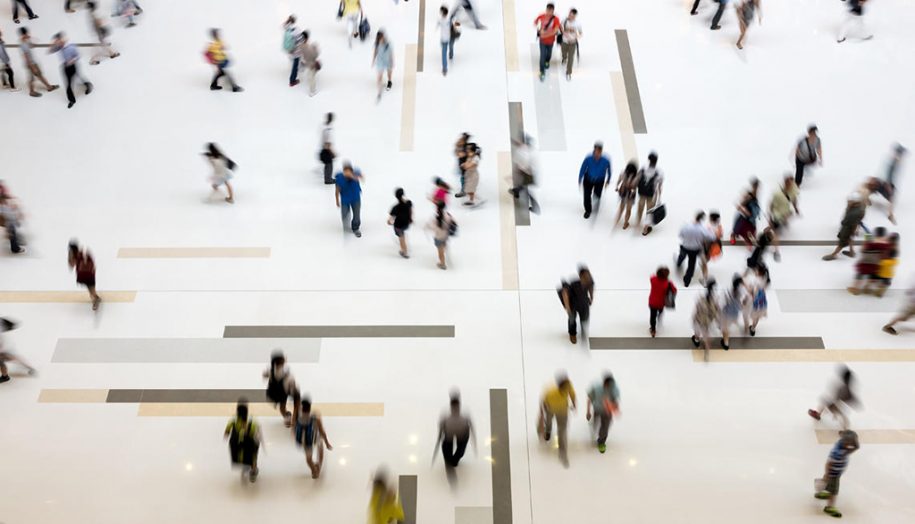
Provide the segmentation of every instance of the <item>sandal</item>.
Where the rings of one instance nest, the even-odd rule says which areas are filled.
[[[694,334],[691,338],[692,344],[693,342],[694,347],[698,348],[700,345],[700,341]]]

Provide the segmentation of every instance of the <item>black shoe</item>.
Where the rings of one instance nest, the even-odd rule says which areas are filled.
[[[389,80],[386,85],[386,90],[390,91],[392,88],[392,81]]]
[[[709,29],[714,30],[720,30],[721,28],[721,26],[719,25],[714,25]]]
[[[590,218],[591,214],[591,212],[585,212],[583,216],[586,219]]]
[[[211,85],[210,88],[210,90],[220,90],[224,89],[220,86],[216,85]]]
[[[698,14],[696,10],[692,10],[691,12],[690,10],[690,15],[696,15]]]
[[[362,235],[361,231],[357,230],[353,231],[353,235],[354,234],[356,238],[361,238],[362,236]]]
[[[69,102],[67,108],[68,106],[68,109],[73,107],[75,104],[75,102],[71,102],[73,101]]]
[[[729,345],[725,343],[723,339],[721,339],[720,342],[721,347],[726,351],[729,350]]]
[[[7,382],[11,380],[9,376],[7,375],[3,375],[5,376],[0,376],[0,383],[2,383]]]
[[[92,92],[93,88],[93,84],[91,83],[86,83],[85,86],[85,94],[88,95]]]
[[[691,337],[691,341],[694,346],[694,347],[698,348],[700,345],[700,340],[694,335],[692,336]]]
[[[755,336],[756,332],[756,330],[754,327],[750,327],[749,330],[749,332],[751,336]]]
[[[29,20],[33,20],[39,18],[39,16],[34,14],[29,16]]]
[[[238,92],[242,92],[245,90],[241,87],[239,86],[235,86],[232,88],[232,92],[236,93]]]
[[[544,433],[544,441],[549,442],[551,438],[551,433]],[[8,376],[7,379],[8,380],[9,380]]]

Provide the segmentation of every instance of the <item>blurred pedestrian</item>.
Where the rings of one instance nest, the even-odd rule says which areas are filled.
[[[795,149],[795,162],[796,166],[795,179],[795,183],[799,189],[802,185],[806,169],[814,164],[822,166],[823,162],[822,144],[818,134],[818,127],[815,125],[810,125],[807,131],[807,135],[798,142]]]
[[[409,228],[413,221],[413,207],[412,202],[404,197],[404,190],[398,187],[395,191],[395,197],[398,201],[390,210],[389,215],[388,224],[393,226],[395,235],[398,239],[400,248],[399,253],[402,258],[409,258],[408,248],[406,241],[405,232]]]
[[[319,57],[320,51],[317,45],[310,40],[310,35],[308,31],[302,31],[298,38],[298,44],[295,52],[300,60],[301,66],[305,69],[306,77],[308,82],[309,96],[314,96],[317,94],[316,77],[322,66]]]
[[[720,309],[715,291],[716,283],[714,279],[709,279],[705,285],[705,291],[699,298],[696,303],[693,316],[693,334],[691,338],[694,347],[699,348],[701,344],[704,349],[704,360],[708,362],[708,353],[710,349],[710,340],[711,330],[720,317]]]
[[[685,288],[689,287],[695,271],[697,257],[704,252],[707,244],[715,240],[713,235],[704,224],[706,215],[704,211],[697,212],[694,223],[685,225],[680,230],[679,235],[680,243],[679,254],[676,258],[676,266],[678,271],[680,271],[684,260],[688,258],[686,272],[683,278]]]
[[[736,11],[740,29],[740,34],[736,43],[737,49],[743,49],[743,42],[746,36],[747,30],[753,21],[754,15],[758,17],[759,24],[762,24],[761,4],[761,0],[744,0],[741,4],[737,6]]]
[[[846,430],[840,432],[839,439],[830,452],[825,468],[824,477],[817,482],[815,498],[828,501],[823,511],[829,515],[836,518],[842,517],[842,513],[835,507],[835,501],[839,491],[840,479],[848,464],[848,456],[860,448],[858,435],[853,431]]]
[[[32,10],[27,0],[12,0],[13,5],[12,8],[12,17],[15,24],[20,24],[19,13],[19,9],[20,3],[25,10],[29,20],[33,20],[39,18]]]
[[[654,276],[650,277],[650,289],[648,302],[650,313],[650,334],[653,339],[656,335],[657,322],[660,320],[665,308],[671,308],[675,307],[675,299],[677,291],[676,287],[669,279],[670,272],[668,268],[664,266],[660,266],[657,270]]]
[[[709,221],[707,225],[708,230],[715,238],[706,244],[705,249],[700,255],[701,283],[707,281],[708,277],[708,263],[721,257],[723,250],[722,242],[723,230],[720,220],[720,214],[714,210],[709,212]]]
[[[393,48],[383,30],[377,31],[373,54],[373,62],[377,75],[377,81],[378,89],[377,100],[381,99],[383,91],[390,91],[392,88],[392,74],[394,62]],[[383,83],[383,78],[385,71],[387,74],[387,82]]]
[[[16,353],[8,341],[5,333],[17,329],[18,324],[7,318],[0,318],[0,384],[11,380],[9,375],[7,363],[14,362],[25,368],[30,376],[34,376],[38,371],[26,362],[23,358]]]
[[[285,426],[289,428],[293,426],[293,421],[297,420],[296,413],[292,413],[287,410],[287,400],[291,397],[293,401],[293,411],[298,412],[301,395],[290,369],[288,368],[286,358],[282,351],[277,350],[272,353],[268,369],[264,371],[262,375],[267,381],[266,398],[274,404],[283,418]]]
[[[462,204],[466,206],[477,206],[483,202],[476,199],[476,195],[480,177],[478,169],[480,161],[480,149],[476,143],[468,142],[465,147],[466,152],[465,157],[462,167],[464,171],[464,181],[462,191],[466,193],[468,200]]]
[[[448,70],[448,63],[449,59],[453,59],[453,55],[455,31],[455,24],[460,24],[456,20],[449,16],[448,8],[444,4],[440,8],[440,18],[436,24],[439,30],[440,38],[442,74],[446,77]]]
[[[21,224],[23,218],[23,214],[16,199],[6,191],[0,192],[0,225],[4,228],[10,247],[11,254],[20,254],[24,252],[24,248],[22,247]]]
[[[720,21],[724,13],[729,2],[729,0],[716,0],[718,4],[717,10],[712,19],[710,30],[717,30],[721,29]]]
[[[482,24],[477,14],[477,11],[474,7],[472,0],[457,0],[452,10],[452,18],[456,18],[458,11],[462,9],[470,18],[474,24],[475,28],[479,30],[485,30],[486,26]]]
[[[767,288],[771,282],[770,275],[767,266],[763,263],[756,266],[749,274],[744,277],[744,281],[751,297],[749,304],[749,316],[751,323],[749,329],[749,335],[755,336],[759,321],[767,316],[768,305],[767,296]]]
[[[582,36],[582,30],[581,25],[577,18],[578,13],[577,9],[572,8],[567,17],[562,24],[561,35],[562,39],[561,43],[562,63],[566,65],[566,79],[570,81],[572,73],[574,61],[579,52],[578,42]]]
[[[837,370],[838,374],[838,380],[834,381],[830,386],[829,391],[822,399],[817,409],[812,409],[808,410],[808,415],[816,420],[820,420],[823,412],[827,410],[840,420],[842,430],[847,430],[849,426],[849,420],[845,412],[845,408],[852,406],[858,406],[860,403],[853,389],[854,388],[855,378],[853,372],[845,365],[840,365]]]
[[[761,265],[765,265],[764,255],[769,247],[775,242],[776,236],[771,226],[767,226],[757,237],[752,248],[753,249],[750,255],[747,259],[746,266],[745,275],[754,270]]]
[[[603,188],[608,185],[611,179],[611,162],[608,156],[603,155],[603,143],[597,140],[594,144],[592,153],[584,159],[579,170],[578,181],[583,193],[584,218],[588,219],[592,213],[592,201],[596,200],[594,206],[596,214],[599,209]]]
[[[96,48],[95,52],[90,60],[90,65],[96,65],[100,63],[101,58],[106,56],[111,59],[117,58],[121,54],[114,50],[109,40],[111,31],[109,26],[105,24],[104,20],[97,14],[97,4],[90,0],[87,4],[90,27],[95,34],[99,44]]]
[[[847,37],[852,36],[856,37],[862,40],[869,40],[873,38],[873,34],[869,31],[865,25],[864,16],[864,8],[868,0],[848,0],[848,5],[849,11],[846,20],[840,27],[837,42],[841,43],[846,41]]]
[[[143,11],[135,0],[117,0],[116,7],[113,16],[120,16],[126,19],[127,22],[126,27],[130,28],[136,26],[135,17],[140,15]]]
[[[602,381],[595,384],[589,389],[586,420],[591,421],[593,411],[593,425],[596,429],[597,435],[597,447],[600,453],[605,453],[607,448],[606,443],[610,426],[614,415],[619,412],[619,405],[620,395],[613,373],[605,372]]]
[[[905,322],[915,317],[915,284],[907,290],[904,304],[902,309],[899,314],[894,317],[890,322],[883,326],[882,330],[887,333],[893,335],[899,335],[898,331],[894,326],[900,322]]]
[[[892,249],[887,230],[883,227],[877,227],[872,234],[866,235],[860,250],[860,255],[855,264],[856,273],[854,283],[846,289],[853,295],[857,295],[863,292],[870,293],[871,289],[878,284],[877,276],[882,260],[888,256]]]
[[[371,494],[369,503],[368,512],[369,516],[368,520],[369,524],[391,524],[395,522],[402,522],[404,519],[404,511],[398,496],[396,487],[391,481],[387,472],[382,467],[374,473],[372,480]]]
[[[356,238],[361,238],[362,234],[360,229],[361,223],[361,183],[365,178],[359,169],[354,168],[350,162],[343,162],[342,171],[335,176],[335,194],[336,206],[340,208],[344,231],[350,229]]]
[[[735,274],[732,279],[732,286],[725,292],[720,310],[719,324],[722,337],[720,342],[721,346],[724,350],[729,350],[730,346],[731,325],[738,325],[739,321],[742,317],[744,325],[744,329],[748,334],[750,325],[748,305],[750,300],[743,279],[740,275]]]
[[[227,423],[224,433],[224,439],[228,440],[231,460],[233,466],[241,466],[242,470],[241,474],[243,481],[246,476],[251,483],[255,482],[259,472],[257,465],[258,452],[263,440],[259,426],[249,415],[249,407],[246,399],[240,398],[236,407],[236,416]]]
[[[320,147],[318,157],[323,164],[324,184],[329,185],[335,183],[333,172],[333,163],[336,156],[333,145],[334,139],[334,128],[333,124],[335,117],[334,113],[329,112],[325,116],[323,124],[320,133]]]
[[[512,187],[508,191],[517,200],[521,198],[522,192],[525,196],[526,204],[530,212],[540,214],[540,207],[533,194],[531,188],[536,185],[536,176],[537,172],[536,157],[531,146],[532,140],[526,133],[520,140],[513,140],[512,165]]]
[[[849,257],[855,258],[854,241],[854,237],[863,220],[866,210],[866,206],[863,197],[860,193],[856,192],[848,196],[846,208],[837,237],[838,241],[836,248],[829,254],[822,257],[823,260],[830,261],[836,259],[839,252]],[[841,251],[847,246],[847,250]]]
[[[569,465],[567,449],[567,431],[569,410],[576,411],[576,395],[573,385],[564,373],[557,373],[555,385],[547,388],[542,396],[540,413],[538,421],[538,434],[546,443],[551,440],[553,420],[556,419],[559,455],[560,460],[565,467]]]
[[[347,42],[350,49],[352,48],[352,43],[354,39],[359,37],[358,29],[363,12],[360,0],[341,0],[338,12],[339,18],[345,18],[347,34]]]
[[[283,48],[292,62],[289,80],[289,86],[293,87],[299,84],[298,76],[300,59],[299,53],[297,53],[299,41],[299,31],[295,25],[296,21],[295,15],[289,15],[283,25]]]
[[[583,341],[587,341],[587,329],[590,313],[590,307],[593,303],[594,293],[594,282],[590,270],[582,264],[578,269],[578,278],[570,282],[563,280],[558,291],[561,302],[566,311],[568,318],[568,331],[570,342],[574,344],[577,343],[577,328],[580,320]]]
[[[222,86],[218,85],[219,79],[225,77],[228,81],[233,92],[240,92],[244,89],[237,84],[231,75],[227,72],[230,62],[226,51],[226,47],[221,39],[220,30],[215,28],[210,30],[211,40],[204,55],[208,62],[215,67],[216,71],[210,85],[210,90],[221,90]]]
[[[0,33],[0,74],[4,75],[2,82],[3,87],[8,89],[13,92],[17,92],[20,90],[15,87],[14,76],[14,72],[11,66],[9,54],[8,54],[5,43],[2,37],[2,33]]]
[[[92,304],[93,311],[98,310],[101,300],[96,291],[96,267],[93,258],[87,249],[81,248],[76,240],[70,240],[68,247],[68,264],[70,268],[76,272],[76,283],[86,287]]]
[[[448,239],[457,233],[457,224],[449,213],[445,211],[445,203],[439,200],[436,204],[436,215],[426,224],[426,229],[432,232],[435,247],[437,251],[438,259],[437,267],[443,270],[447,270],[446,260]]]
[[[72,89],[74,78],[78,78],[84,87],[86,95],[90,94],[93,88],[92,83],[83,78],[78,69],[78,63],[80,56],[76,46],[68,41],[63,33],[59,32],[54,35],[51,46],[49,48],[49,53],[60,53],[60,57],[63,69],[67,82],[67,88],[68,108],[72,108],[76,101],[75,96]]]
[[[466,451],[468,443],[472,441],[475,452],[477,447],[476,437],[472,420],[461,412],[461,401],[459,393],[453,392],[450,397],[448,414],[443,414],[440,419],[438,435],[436,440],[435,451],[440,447],[442,456],[447,472],[458,466]]]
[[[220,186],[225,186],[227,193],[226,202],[230,203],[234,203],[234,194],[232,186],[229,182],[233,176],[233,171],[237,168],[237,164],[223,153],[215,143],[208,143],[203,154],[211,165],[212,173],[209,180],[214,194],[216,194]]]
[[[782,183],[775,191],[770,201],[769,212],[769,223],[772,230],[775,234],[773,245],[773,257],[776,262],[780,261],[779,244],[779,239],[782,233],[786,228],[791,218],[795,214],[800,214],[798,203],[799,190],[790,174],[785,176]]]
[[[892,155],[887,165],[885,175],[885,181],[890,185],[890,196],[886,198],[890,201],[890,205],[888,213],[890,221],[895,224],[895,220],[893,212],[893,202],[895,198],[896,190],[896,177],[903,159],[907,153],[907,148],[898,143],[893,146]]]
[[[433,192],[429,195],[429,200],[436,206],[440,203],[444,204],[447,208],[448,198],[449,194],[450,196],[451,188],[449,184],[439,177],[436,177],[433,181],[434,187]]]
[[[550,65],[553,48],[555,44],[557,36],[561,34],[561,25],[559,20],[554,13],[555,8],[553,3],[547,3],[545,12],[535,18],[534,25],[537,29],[537,34],[539,41],[539,50],[540,54],[539,63],[539,73],[541,82],[545,80],[547,71]]]
[[[614,226],[618,225],[622,217],[624,222],[622,229],[628,229],[632,208],[635,202],[638,183],[638,169],[634,161],[629,161],[620,176],[617,183],[616,190],[619,196],[619,204]]]
[[[48,92],[58,89],[60,85],[51,85],[45,78],[38,63],[35,59],[32,51],[34,46],[31,41],[31,37],[27,28],[23,27],[19,28],[20,40],[20,50],[23,56],[23,60],[29,73],[28,88],[29,86],[29,95],[33,97],[40,97],[42,94],[36,91],[34,85],[36,79],[40,81]]]
[[[750,179],[750,185],[749,189],[745,191],[736,207],[737,213],[730,237],[730,245],[736,244],[737,237],[743,238],[748,250],[752,250],[757,228],[756,223],[761,211],[758,195],[760,183],[756,176]]]
[[[650,233],[652,229],[652,224],[643,225],[642,219],[643,212],[651,210],[656,206],[660,199],[663,182],[663,173],[657,168],[658,156],[656,152],[653,151],[648,154],[648,166],[644,166],[639,169],[639,174],[637,190],[639,198],[637,208],[637,216],[636,221],[639,226],[642,226],[642,235],[644,236]]]
[[[465,187],[465,170],[464,165],[467,155],[467,144],[470,142],[471,134],[464,132],[459,137],[455,144],[454,152],[457,162],[457,167],[460,183],[460,191],[454,195],[457,199],[466,196]]]
[[[312,479],[318,479],[322,470],[324,459],[324,447],[329,451],[333,450],[326,433],[321,415],[312,409],[311,399],[305,396],[301,401],[294,429],[296,443],[302,445],[308,465],[311,471]],[[315,448],[317,453],[315,458]]]

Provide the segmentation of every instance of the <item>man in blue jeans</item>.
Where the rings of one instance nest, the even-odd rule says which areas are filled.
[[[561,34],[561,24],[558,18],[554,14],[554,4],[548,3],[546,7],[546,11],[537,17],[534,24],[537,29],[537,35],[539,38],[540,60],[539,64],[540,80],[544,82],[546,71],[549,67],[553,48],[558,34]]]
[[[362,236],[360,231],[361,219],[360,215],[361,205],[361,187],[360,183],[363,177],[359,169],[354,169],[350,162],[344,162],[343,167],[343,171],[335,176],[336,192],[335,190],[336,206],[341,209],[341,214],[344,230],[349,226],[356,237],[359,238]],[[353,216],[350,222],[350,215]]]
[[[609,183],[611,176],[611,166],[610,159],[602,154],[603,148],[603,143],[599,141],[594,143],[594,148],[592,154],[587,156],[582,163],[579,174],[578,181],[583,193],[584,214],[584,218],[587,219],[592,215],[592,193],[597,202],[598,209],[603,189]]]
[[[448,60],[453,59],[454,37],[453,26],[456,22],[453,17],[448,16],[449,12],[446,6],[443,5],[440,9],[441,19],[437,22],[440,32],[441,55],[442,65],[442,74],[447,76],[448,68]]]

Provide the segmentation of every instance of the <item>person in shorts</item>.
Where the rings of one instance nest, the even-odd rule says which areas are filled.
[[[388,224],[393,226],[395,235],[398,239],[400,248],[399,255],[404,258],[409,258],[408,249],[406,242],[405,232],[413,222],[413,213],[412,202],[404,197],[404,190],[398,187],[395,191],[395,195],[397,202],[390,210],[389,215]]]
[[[842,513],[835,507],[835,501],[839,491],[841,477],[847,467],[849,455],[858,450],[860,446],[858,436],[854,431],[845,430],[840,432],[840,437],[830,452],[825,468],[825,473],[823,478],[817,480],[818,489],[814,497],[820,500],[827,500],[827,504],[823,511],[829,515],[836,518],[842,517]]]
[[[906,291],[906,302],[901,312],[887,324],[883,326],[882,330],[887,333],[893,335],[898,335],[898,332],[894,326],[898,323],[907,321],[914,317],[915,317],[915,284]]]
[[[68,246],[68,263],[70,268],[75,270],[77,284],[87,288],[91,301],[93,311],[97,311],[99,307],[101,300],[96,291],[96,270],[93,258],[88,250],[81,248],[76,240],[71,240]]]
[[[860,227],[866,212],[866,200],[860,193],[855,192],[848,197],[846,209],[842,220],[840,229],[837,235],[838,241],[837,245],[833,252],[821,258],[827,261],[835,260],[840,251],[846,256],[854,258],[855,254],[853,242],[853,238],[859,227]],[[846,251],[841,251],[846,247],[849,247]]]
[[[287,366],[285,357],[282,351],[277,350],[271,356],[270,367],[263,373],[263,377],[268,381],[266,392],[266,398],[276,406],[284,420],[286,427],[292,427],[292,421],[296,419],[295,414],[288,411],[286,405],[288,398],[292,396],[294,411],[298,410],[301,396],[291,372]]]
[[[306,397],[301,400],[294,430],[296,443],[303,446],[307,463],[311,471],[313,480],[319,478],[324,459],[324,447],[329,451],[333,449],[327,437],[323,424],[323,420],[320,414],[312,410],[312,404],[310,398]],[[314,450],[317,449],[317,458],[315,461]]]

